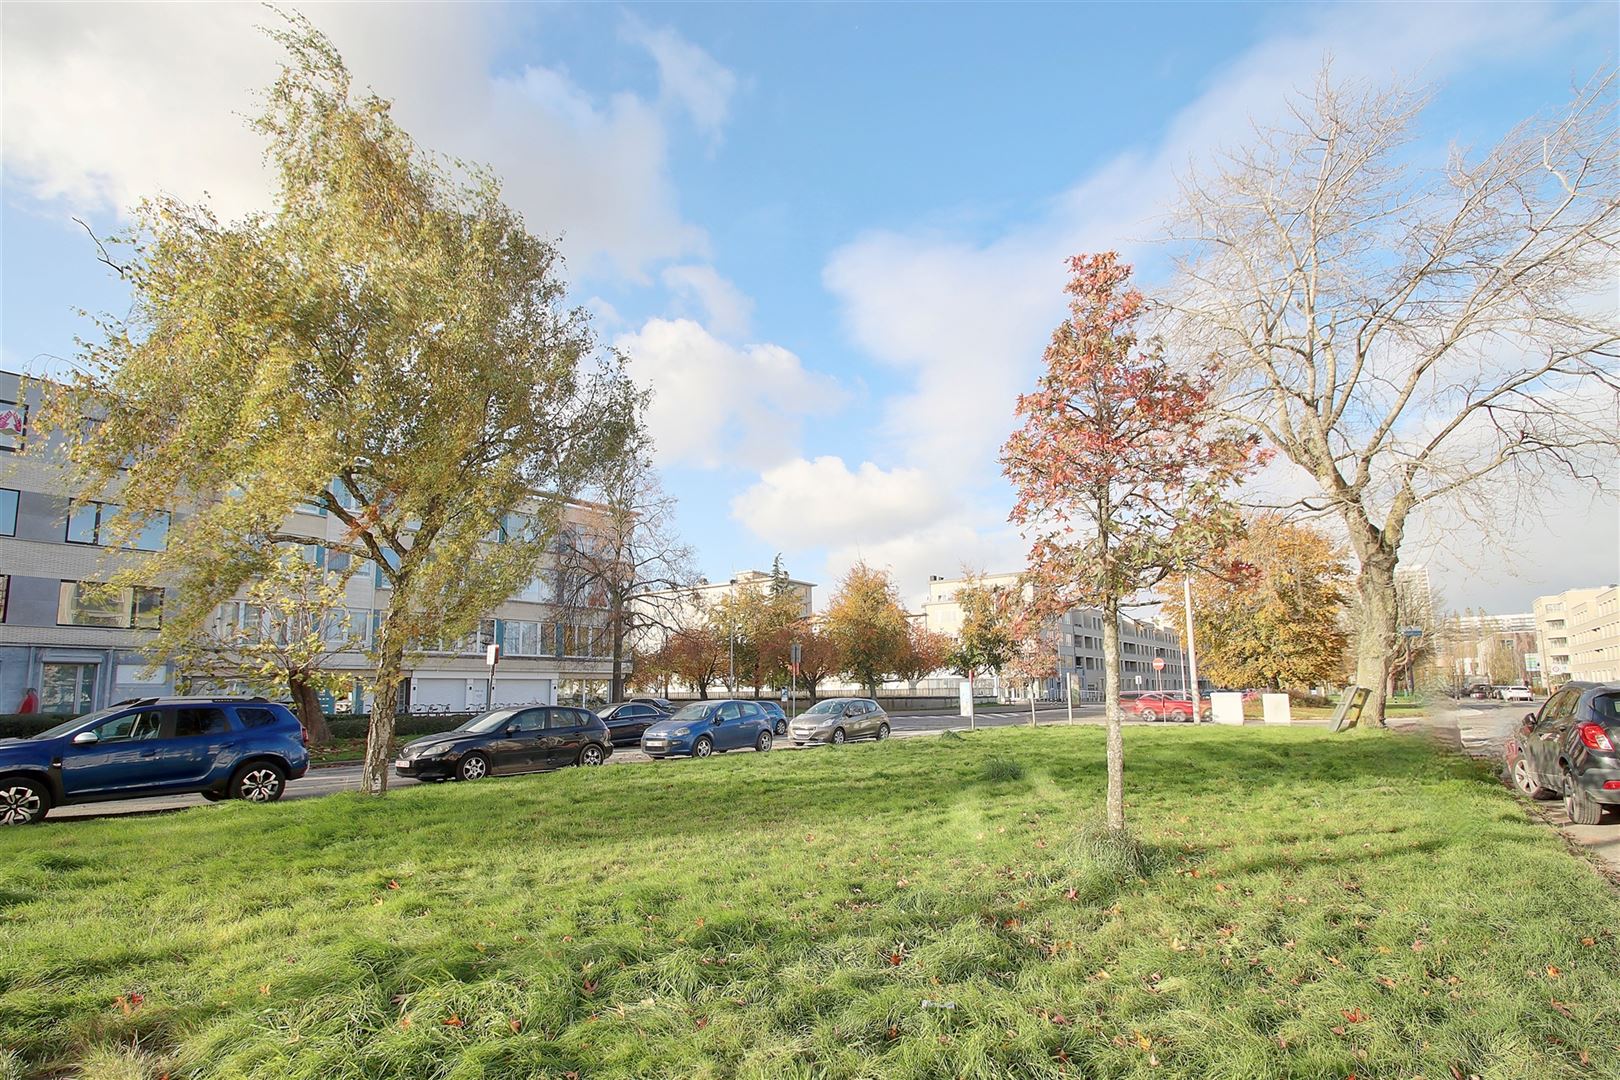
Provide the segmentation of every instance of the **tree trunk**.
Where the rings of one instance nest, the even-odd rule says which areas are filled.
[[[368,727],[368,736],[363,765],[361,791],[380,796],[386,792],[392,760],[399,684],[401,680],[403,663],[403,646],[387,640],[380,650],[372,688],[372,705]]]
[[[306,732],[311,745],[324,745],[332,741],[330,729],[320,703],[316,687],[300,672],[290,672],[288,677],[289,687],[297,708],[298,717]]]
[[[1357,658],[1357,685],[1368,689],[1369,695],[1359,722],[1368,726],[1385,726],[1385,706],[1393,674],[1391,661],[1399,635],[1394,573],[1396,562],[1394,555],[1379,551],[1363,557],[1356,581],[1359,603],[1359,622],[1356,628]]]
[[[1125,828],[1123,783],[1123,742],[1120,700],[1120,646],[1118,630],[1119,603],[1117,598],[1108,597],[1103,606],[1103,638],[1105,693],[1107,777],[1106,824],[1110,831]]]
[[[623,664],[623,643],[625,637],[621,610],[615,610],[612,622],[612,670],[608,698],[609,703],[624,700],[625,690]]]

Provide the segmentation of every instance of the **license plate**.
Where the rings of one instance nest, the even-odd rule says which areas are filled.
[[[408,767],[409,763],[407,759],[402,758],[396,760],[395,764],[396,768],[403,769]]]

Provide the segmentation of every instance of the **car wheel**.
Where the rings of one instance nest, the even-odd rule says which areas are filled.
[[[1512,768],[1513,779],[1516,786],[1529,797],[1536,800],[1545,800],[1554,796],[1555,792],[1539,785],[1535,780],[1530,770],[1527,759],[1521,755],[1515,761]]]
[[[774,729],[774,735],[781,736],[788,734],[788,726],[785,719],[781,719],[776,721]]]
[[[692,756],[698,758],[708,758],[713,752],[713,741],[706,735],[698,738],[693,747]]]
[[[890,725],[886,722],[882,722],[879,726],[876,733],[876,739],[880,741],[888,739],[891,732]]]
[[[581,749],[578,760],[579,766],[600,766],[605,759],[602,748],[594,743],[588,743]]]
[[[1601,822],[1603,815],[1603,807],[1587,793],[1580,789],[1573,777],[1566,777],[1567,790],[1563,802],[1564,809],[1571,822],[1578,825],[1595,825]]]
[[[837,727],[832,734],[831,739],[832,744],[844,744],[847,739],[847,735],[845,731],[842,727]]]
[[[1143,709],[1139,714],[1140,719],[1148,723],[1152,723],[1158,721],[1158,716],[1155,710],[1151,709]]]
[[[0,825],[16,825],[36,823],[45,817],[50,807],[50,797],[46,788],[34,781],[19,777],[0,780]]]
[[[267,803],[279,800],[285,788],[285,773],[279,766],[267,761],[251,762],[239,769],[233,778],[228,790],[230,797],[258,803]]]
[[[473,752],[465,756],[458,765],[456,772],[457,779],[468,781],[483,779],[489,775],[490,767],[488,758],[481,753]]]
[[[757,752],[767,752],[771,749],[773,740],[773,733],[769,731],[762,731],[758,737],[755,747]]]

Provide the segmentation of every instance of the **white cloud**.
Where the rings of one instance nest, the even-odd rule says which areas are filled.
[[[1283,15],[1299,27],[1265,39],[1211,78],[1207,91],[1180,111],[1157,144],[1122,153],[1053,198],[1043,214],[983,241],[968,242],[938,228],[864,233],[833,254],[824,269],[824,283],[838,300],[851,339],[873,358],[912,376],[912,386],[885,403],[884,429],[893,436],[883,466],[920,468],[936,485],[963,486],[1007,507],[1013,501],[997,467],[1000,446],[1014,426],[1015,395],[1033,386],[1043,348],[1063,309],[1064,258],[1076,252],[1114,248],[1140,263],[1159,254],[1146,245],[1174,196],[1177,173],[1252,135],[1252,126],[1280,116],[1292,91],[1310,86],[1330,53],[1336,77],[1386,82],[1393,78],[1439,79],[1465,65],[1545,47],[1596,21],[1593,11],[1524,6],[1344,6]],[[899,566],[948,535],[940,521],[924,524],[907,537],[882,541]]]
[[[826,557],[824,580],[828,586],[819,593],[818,604],[824,608],[836,584],[857,561],[890,572],[909,611],[918,611],[927,594],[928,576],[957,577],[964,571],[1016,572],[1024,569],[1028,547],[1013,531],[990,520],[965,516],[948,521],[940,522],[882,541],[843,544],[830,549]]]
[[[719,339],[693,320],[654,318],[635,332],[618,336],[613,345],[631,358],[631,375],[654,391],[646,419],[662,462],[712,468],[739,462],[764,469],[797,455],[803,418],[830,413],[845,397],[833,378],[806,369],[796,354],[773,344],[734,346]]]
[[[666,267],[661,274],[663,283],[680,299],[694,302],[702,308],[709,328],[721,336],[736,339],[746,337],[750,331],[753,301],[712,267],[704,264],[684,264]]]
[[[711,146],[718,143],[729,115],[730,101],[737,88],[737,77],[703,50],[668,28],[651,28],[633,17],[626,21],[626,36],[647,50],[658,67],[662,95],[666,101],[683,109],[689,114],[698,130],[709,139]]]
[[[395,101],[395,115],[423,146],[470,161],[488,163],[504,181],[508,198],[538,234],[559,235],[576,271],[612,272],[641,280],[649,263],[707,253],[706,234],[682,218],[669,173],[670,97],[712,140],[726,120],[730,73],[667,29],[644,41],[660,71],[665,95],[654,101],[624,91],[599,100],[557,68],[531,62],[492,76],[495,52],[510,49],[516,23],[538,15],[488,6],[419,4],[402,13],[382,6],[332,5],[313,8],[312,17],[344,54],[357,83]],[[40,200],[59,200],[74,211],[123,211],[141,196],[162,190],[190,200],[208,192],[218,211],[229,217],[266,203],[271,179],[262,162],[263,141],[245,128],[242,117],[257,112],[255,93],[273,80],[280,51],[253,26],[278,20],[258,5],[130,5],[8,5],[4,12],[3,152],[7,177]]]
[[[765,471],[757,483],[732,500],[732,516],[775,547],[836,546],[847,542],[851,536],[878,542],[933,521],[952,506],[947,492],[940,490],[920,468],[885,470],[868,461],[852,472],[841,457],[826,455],[810,460],[800,457]]]

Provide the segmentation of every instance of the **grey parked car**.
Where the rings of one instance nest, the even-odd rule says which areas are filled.
[[[891,731],[886,712],[872,699],[836,698],[819,702],[794,720],[790,726],[790,735],[796,745],[817,742],[841,744],[852,739],[861,738],[887,739]]]

